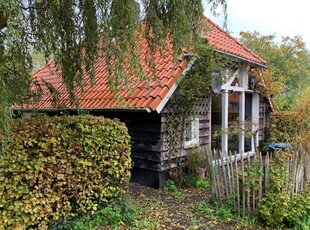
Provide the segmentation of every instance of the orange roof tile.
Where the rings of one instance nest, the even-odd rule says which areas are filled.
[[[266,65],[266,61],[253,52],[249,49],[243,45],[233,37],[228,34],[222,29],[217,25],[207,18],[205,18],[209,30],[206,37],[207,41],[208,44],[215,49],[221,52],[227,53],[228,55],[232,55],[251,62],[262,65]]]
[[[104,109],[108,108],[119,109],[149,109],[154,112],[166,96],[170,90],[174,90],[173,86],[188,64],[188,60],[184,59],[175,65],[173,52],[171,48],[171,44],[167,44],[167,48],[161,56],[159,52],[155,54],[155,68],[156,78],[155,80],[148,67],[143,68],[151,81],[145,82],[134,77],[130,77],[130,81],[128,87],[122,87],[116,92],[112,93],[107,84],[107,79],[106,64],[103,58],[99,58],[95,66],[95,76],[96,84],[91,87],[89,77],[85,75],[83,80],[88,84],[84,88],[84,93],[79,90],[76,91],[76,95],[79,100],[79,108],[84,109]],[[45,66],[41,68],[33,74],[33,80],[38,82],[41,86],[43,90],[42,98],[39,102],[35,102],[23,107],[34,109],[52,109],[57,108],[52,102],[52,97],[49,92],[43,81],[50,83],[59,91],[58,106],[69,109],[74,109],[75,107],[70,105],[68,91],[64,85],[59,71],[56,71],[55,62],[51,61]],[[208,43],[213,49],[256,64],[263,65],[267,64],[264,60],[244,46],[231,36],[226,34],[223,30],[207,18],[205,20],[210,30],[206,38]],[[147,49],[146,41],[141,40],[142,53],[147,54]],[[141,60],[145,60],[145,56],[142,55]]]

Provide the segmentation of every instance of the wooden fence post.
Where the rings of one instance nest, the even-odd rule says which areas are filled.
[[[240,162],[237,158],[237,153],[228,152],[228,154],[224,154],[214,149],[208,158],[209,170],[211,175],[213,199],[218,202],[225,202],[230,196],[235,195],[234,202],[234,207],[238,216],[242,216],[244,218],[246,214],[249,217],[257,213],[258,204],[269,186],[270,168],[274,163],[272,154],[268,152],[264,158],[261,153],[255,154],[252,159],[248,152],[244,159],[242,152],[241,155]],[[283,176],[285,182],[283,185],[290,194],[292,199],[294,194],[301,192],[306,184],[310,179],[310,156],[306,152],[304,148],[300,147],[292,153],[294,154],[288,158],[286,164],[286,169]],[[254,165],[259,171],[258,179],[249,175],[250,169]]]

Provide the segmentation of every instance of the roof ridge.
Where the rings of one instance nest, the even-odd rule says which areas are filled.
[[[37,69],[30,75],[34,76],[35,75],[40,71],[47,66],[49,66],[53,63],[51,62],[56,62],[54,61],[56,60],[52,59],[47,62],[46,63],[46,64],[41,66]]]

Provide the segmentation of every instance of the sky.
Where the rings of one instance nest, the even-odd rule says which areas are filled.
[[[275,34],[277,37],[277,41],[280,42],[282,37],[288,36],[292,37],[300,35],[310,51],[310,0],[231,0],[227,0],[227,13],[228,15],[227,28],[231,35],[238,38],[239,32],[242,31],[248,31],[252,32],[256,30],[263,35],[268,35]],[[208,7],[206,5],[204,14],[216,23],[221,26],[223,25],[223,16],[214,17],[211,14]],[[219,8],[217,11],[220,13],[223,10]]]

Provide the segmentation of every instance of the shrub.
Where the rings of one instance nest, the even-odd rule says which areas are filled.
[[[270,174],[268,187],[266,192],[263,196],[262,200],[259,202],[258,211],[260,219],[267,225],[276,227],[280,227],[286,225],[292,227],[299,223],[309,215],[310,207],[310,189],[305,189],[301,194],[294,194],[292,198],[290,195],[291,189],[293,185],[287,182],[286,173],[286,167],[287,159],[290,155],[287,153],[283,153],[280,155],[275,155],[274,162],[270,166]]]
[[[121,185],[129,180],[130,176],[129,170],[131,166],[129,136],[125,125],[115,120],[105,119],[101,117],[83,116],[76,116],[70,117],[64,116],[62,117],[38,117],[30,119],[18,120],[13,124],[10,137],[0,136],[0,151],[1,155],[0,168],[0,228],[4,229],[21,227],[26,228],[36,228],[43,229],[60,218],[69,218],[81,214],[94,211],[105,204],[110,198],[115,197],[121,192]]]
[[[297,141],[298,135],[300,132],[301,127],[300,126],[300,118],[299,113],[295,112],[274,112],[271,117],[272,130],[271,135],[271,141],[274,142],[285,142],[296,143]]]
[[[190,174],[194,175],[198,172],[207,167],[207,159],[209,152],[209,150],[208,149],[200,148],[193,148],[188,152],[187,159],[187,166]]]

